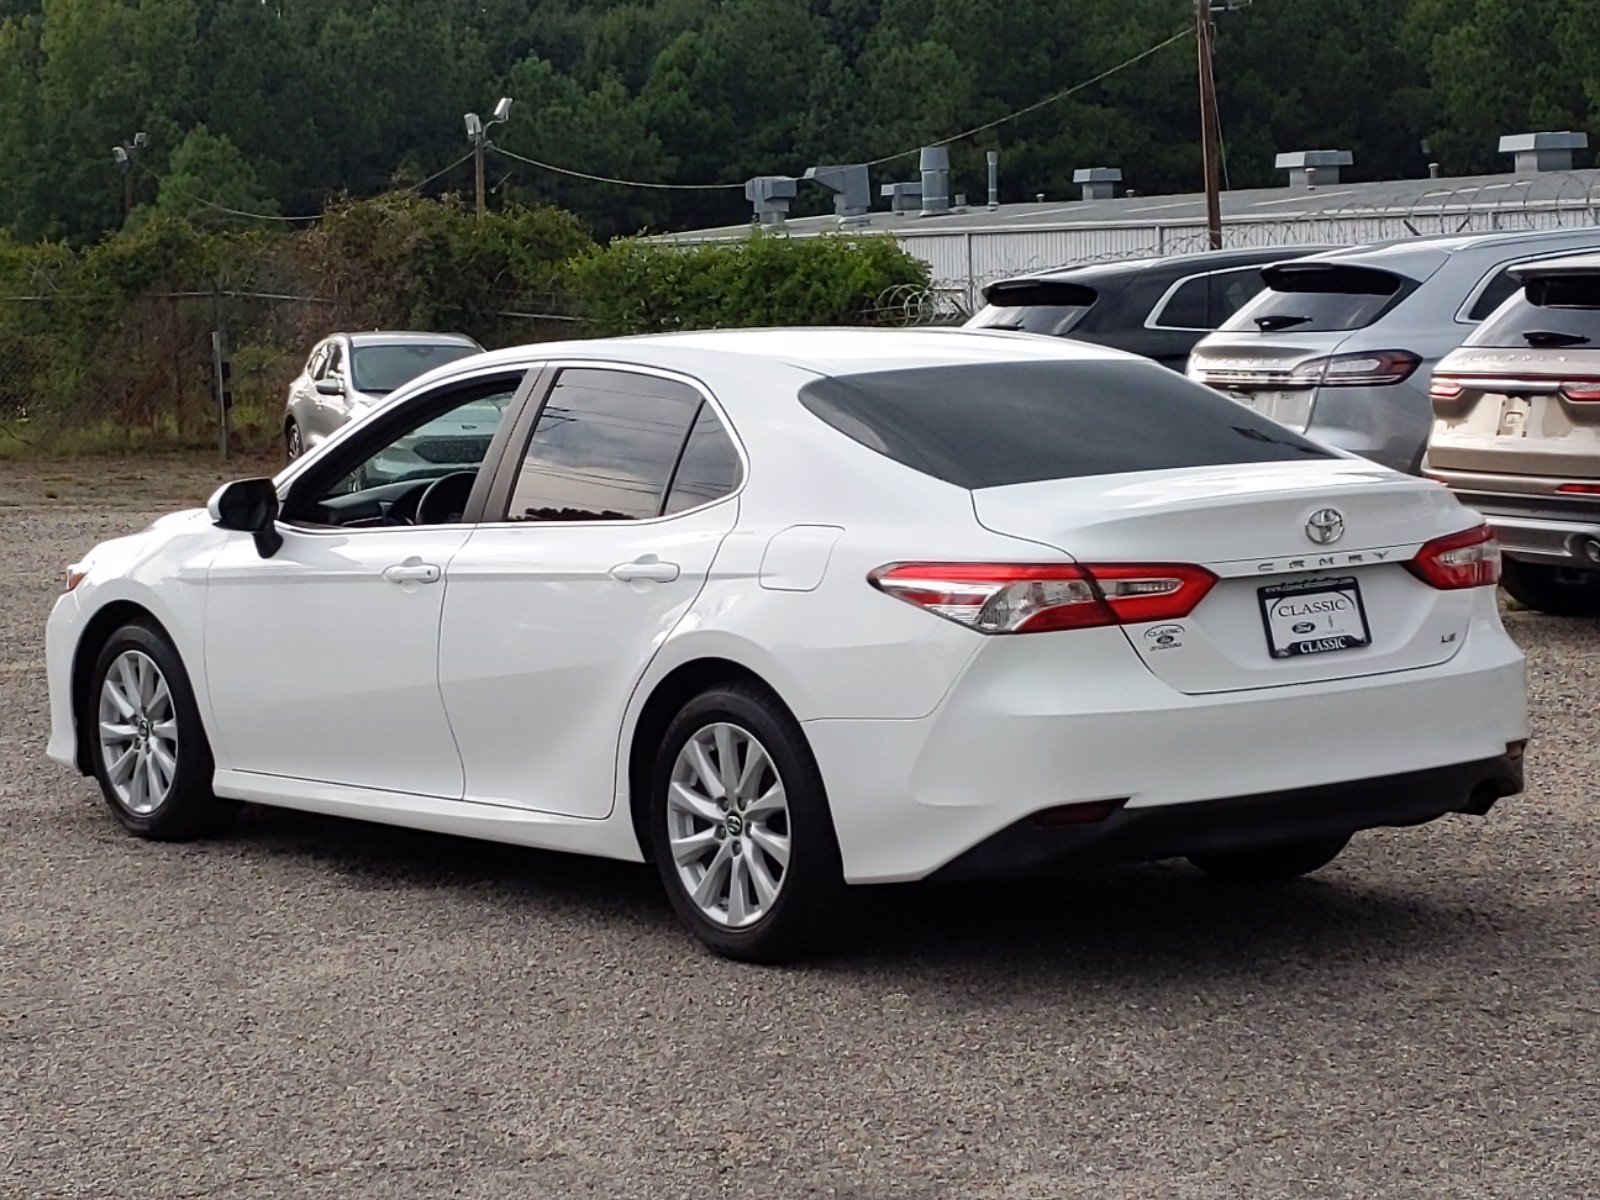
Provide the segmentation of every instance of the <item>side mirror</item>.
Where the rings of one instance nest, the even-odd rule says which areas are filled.
[[[223,485],[210,498],[207,507],[213,523],[220,528],[252,534],[259,554],[264,558],[270,558],[282,547],[283,539],[276,529],[279,506],[276,490],[271,479],[254,478],[233,481]]]
[[[335,377],[320,378],[314,382],[314,389],[318,394],[328,396],[343,396],[345,391],[342,381]]]

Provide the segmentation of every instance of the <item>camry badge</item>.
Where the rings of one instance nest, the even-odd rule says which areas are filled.
[[[1344,532],[1344,517],[1338,510],[1331,508],[1322,508],[1312,513],[1305,526],[1305,532],[1309,540],[1320,545],[1332,544],[1341,538]]]

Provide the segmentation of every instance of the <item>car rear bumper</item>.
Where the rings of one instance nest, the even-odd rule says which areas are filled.
[[[917,720],[812,720],[804,726],[824,777],[849,882],[924,879],[1013,825],[1057,807],[1108,801],[1118,809],[1114,828],[1155,812],[1243,797],[1265,806],[1288,805],[1306,791],[1341,784],[1340,798],[1355,803],[1369,782],[1496,760],[1528,736],[1523,657],[1500,626],[1488,594],[1458,653],[1438,666],[1335,681],[1204,695],[1180,694],[1133,659],[1119,629],[1036,636],[1072,638],[1070,664],[1032,637],[996,639],[979,654],[933,715]],[[1460,808],[1473,791],[1471,780],[1455,794],[1427,799],[1424,818]],[[1349,828],[1365,820],[1355,805]]]
[[[1497,479],[1485,480],[1466,473],[1433,469],[1430,465],[1428,475],[1446,484],[1462,503],[1484,514],[1495,530],[1505,553],[1517,558],[1554,565],[1600,567],[1600,498],[1559,496],[1552,493],[1555,481],[1539,478],[1520,482],[1542,490],[1498,490],[1494,485]]]
[[[1026,818],[982,841],[934,873],[933,879],[948,880],[1045,875],[1078,867],[1149,861],[1189,855],[1216,855],[1350,834],[1370,827],[1419,825],[1453,812],[1485,815],[1497,800],[1523,791],[1522,753],[1517,750],[1483,760],[1376,778],[1156,808],[1115,809],[1102,819],[1070,824],[1045,813]]]

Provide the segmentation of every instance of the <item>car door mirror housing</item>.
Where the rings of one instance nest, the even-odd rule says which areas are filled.
[[[252,534],[261,557],[270,559],[281,547],[284,541],[275,527],[280,508],[276,489],[271,479],[254,478],[233,481],[224,485],[213,494],[206,506],[214,525],[224,529]]]
[[[332,376],[314,381],[314,389],[318,394],[328,396],[342,396],[345,390],[342,381]]]

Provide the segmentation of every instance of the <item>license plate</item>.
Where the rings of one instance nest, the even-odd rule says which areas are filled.
[[[1237,402],[1268,418],[1293,427],[1304,428],[1309,411],[1310,392],[1306,390],[1296,391],[1291,390],[1277,391],[1262,391],[1229,393]]]
[[[1258,590],[1269,651],[1274,659],[1279,659],[1358,648],[1371,644],[1371,637],[1358,582],[1353,576],[1270,585]]]

